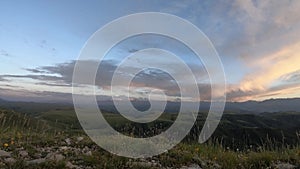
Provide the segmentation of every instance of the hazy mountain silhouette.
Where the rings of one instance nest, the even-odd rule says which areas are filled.
[[[300,112],[300,98],[291,98],[287,99],[271,99],[263,101],[257,101],[235,102],[226,102],[225,112],[238,113],[253,113],[276,112]],[[57,108],[73,107],[72,104],[60,103],[48,103],[28,102],[24,102],[8,101],[0,98],[0,107],[7,108],[20,111],[20,109],[25,110],[24,112],[28,112],[32,109],[42,109],[46,107],[50,109]],[[99,108],[106,111],[111,112],[118,112],[114,104],[114,103],[111,99],[107,98],[107,100],[98,101]],[[145,100],[141,100],[137,99],[137,100],[130,101],[134,107],[139,110],[142,111],[148,110],[151,106],[149,101]],[[165,112],[172,113],[177,113],[180,109],[180,102],[169,101],[166,105]],[[199,111],[208,111],[210,107],[210,102],[200,102]],[[192,105],[198,103],[192,102],[186,102],[184,103]],[[124,102],[120,102],[120,104],[127,104]]]
[[[276,112],[300,112],[300,98],[290,98],[288,99],[271,99],[263,101],[257,101],[235,102],[226,102],[225,110],[226,112],[239,113],[253,113]],[[134,100],[136,101],[131,101],[134,107],[141,111],[146,110],[150,107],[150,103],[148,101],[142,100]],[[101,108],[108,111],[114,112],[117,110],[116,109],[113,102],[108,100],[106,101],[102,101],[98,102],[100,108]],[[174,102],[168,101],[165,110],[165,112],[178,112],[180,108],[180,102]],[[210,107],[210,102],[200,102],[199,112],[200,111],[208,111]],[[184,102],[187,104],[197,104],[194,102]]]

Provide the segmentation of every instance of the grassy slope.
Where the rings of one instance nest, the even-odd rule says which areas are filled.
[[[78,161],[80,164],[97,168],[155,168],[155,166],[151,167],[142,166],[138,159],[134,166],[131,159],[119,157],[106,152],[98,147],[81,132],[77,132],[79,128],[77,119],[73,110],[68,109],[60,110],[51,110],[37,115],[33,117],[9,111],[1,110],[0,117],[0,127],[1,133],[0,142],[2,146],[5,143],[9,143],[8,147],[2,147],[1,149],[13,152],[21,147],[25,148],[28,152],[33,153],[35,147],[59,147],[61,142],[66,138],[71,138],[75,139],[79,135],[83,135],[86,141],[71,146],[86,147],[95,147],[93,150],[93,156],[84,156],[86,155],[73,156],[71,151],[67,153],[65,161],[58,163],[44,163],[33,166],[26,166],[26,168],[64,168],[67,161]],[[153,158],[157,161],[164,167],[180,167],[184,165],[197,164],[204,168],[215,168],[222,165],[222,168],[266,168],[278,162],[285,162],[300,166],[300,148],[297,146],[287,148],[286,145],[272,149],[263,145],[257,148],[249,147],[243,151],[239,151],[225,147],[218,142],[211,141],[205,144],[198,144],[186,142],[180,144],[168,152]],[[278,126],[282,127],[287,126],[290,128],[296,127],[297,123],[291,124],[291,120],[299,120],[299,114],[290,113],[275,114],[258,116],[247,115],[245,116],[227,115],[224,116],[220,127],[225,126],[229,128],[235,128],[237,125],[245,128],[254,129],[258,126],[264,128],[269,128],[271,132],[274,127]],[[128,121],[114,114],[105,113],[107,120],[113,124],[128,124]],[[170,122],[176,118],[171,115],[164,115],[158,122],[172,123]],[[24,160],[20,159],[19,162],[9,166],[11,168],[25,168]],[[13,155],[16,159],[20,158],[17,155]],[[279,119],[285,119],[283,122]],[[202,116],[202,120],[206,119]]]
[[[242,145],[262,145],[270,141],[279,145],[283,143],[294,145],[299,143],[300,123],[300,113],[286,112],[284,113],[270,113],[258,115],[248,114],[233,114],[225,113],[214,135],[214,138],[223,139],[224,146],[228,146],[242,149]],[[143,130],[149,130],[152,128],[159,128],[159,132],[166,129],[172,125],[172,123],[176,118],[176,114],[164,114],[157,120],[146,125],[142,124],[133,123],[118,114],[110,113],[102,113],[110,125],[118,131],[122,132],[125,134],[132,133],[131,128],[143,128]],[[75,112],[71,109],[66,109],[64,110],[53,110],[42,113],[36,117],[40,119],[46,120],[53,125],[68,130],[78,130],[82,128],[79,123]],[[197,120],[197,124],[193,128],[189,138],[196,138],[205,120],[206,116],[205,114],[200,114]],[[138,130],[135,130],[135,136],[143,135]]]

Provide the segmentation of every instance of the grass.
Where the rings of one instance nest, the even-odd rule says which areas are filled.
[[[49,111],[38,118],[39,119],[10,111],[2,110],[0,114],[0,143],[1,149],[12,153],[12,157],[17,161],[12,164],[0,162],[0,168],[47,168],[66,168],[68,162],[78,166],[84,166],[84,168],[163,168],[178,168],[191,165],[196,164],[204,168],[222,168],[226,169],[243,168],[251,169],[271,167],[278,163],[288,163],[300,167],[300,149],[299,144],[292,145],[284,144],[280,146],[272,146],[272,139],[267,139],[261,146],[243,145],[248,148],[238,149],[225,146],[221,140],[211,140],[204,144],[199,144],[192,141],[185,141],[179,144],[169,151],[160,155],[147,159],[133,159],[116,156],[100,148],[94,143],[81,131],[75,127],[69,127],[76,122],[76,117],[70,113],[66,115],[66,118],[61,118],[62,110]],[[20,157],[18,153],[19,149],[26,150],[31,158],[39,153],[39,149],[45,147],[63,154],[65,158],[61,161],[53,161],[30,165],[26,165],[26,159]],[[92,155],[88,155],[77,151],[87,148],[91,151]],[[118,122],[118,117],[108,114],[107,119],[113,119],[114,124]],[[172,116],[165,116],[158,122],[169,122]],[[68,138],[72,140],[71,145],[66,145],[64,140]],[[82,136],[85,138],[78,143],[75,142],[78,136]],[[64,146],[71,147],[67,150],[59,150]],[[48,152],[42,152],[41,156],[45,157]],[[123,121],[125,125],[128,122]]]

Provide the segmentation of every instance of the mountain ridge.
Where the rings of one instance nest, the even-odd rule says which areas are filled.
[[[257,113],[280,112],[300,112],[300,98],[280,98],[276,99],[269,99],[261,101],[255,101],[251,100],[243,102],[226,102],[225,108],[225,112],[242,113]],[[19,107],[23,108],[27,106],[34,106],[32,105],[43,107],[43,105],[46,107],[65,108],[69,108],[74,106],[70,103],[38,102],[10,101],[0,98],[0,107],[13,109],[18,109]],[[108,100],[98,101],[99,108],[111,112],[118,112],[112,100]],[[141,111],[144,111],[149,109],[151,105],[147,100],[135,100],[131,102],[135,108]],[[168,101],[166,106],[165,111],[170,113],[174,112],[178,112],[180,109],[180,102],[172,101]],[[208,111],[210,107],[210,102],[205,101],[201,101],[200,104],[199,111]],[[199,104],[196,102],[184,102],[187,104]]]

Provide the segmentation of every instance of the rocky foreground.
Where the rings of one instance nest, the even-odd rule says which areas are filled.
[[[188,149],[180,147],[174,150],[159,156],[147,159],[131,159],[115,156],[101,149],[90,141],[87,137],[75,137],[73,138],[68,138],[62,139],[56,142],[51,142],[26,144],[20,144],[12,142],[4,144],[0,151],[0,168],[59,168],[79,169],[108,168],[173,168],[190,169],[213,168],[230,168],[230,166],[225,166],[226,163],[219,163],[218,156],[213,160],[205,158],[206,157],[201,158],[201,154],[199,148]],[[272,160],[264,164],[261,164],[261,168],[295,169],[300,167],[299,165],[277,160]],[[254,168],[258,165],[256,164],[245,166],[241,163],[237,168]],[[243,154],[236,154],[242,156],[236,158],[248,158],[243,156]],[[228,157],[224,157],[228,160],[233,160]],[[210,154],[214,152],[206,152]],[[262,159],[266,161],[269,159]]]

